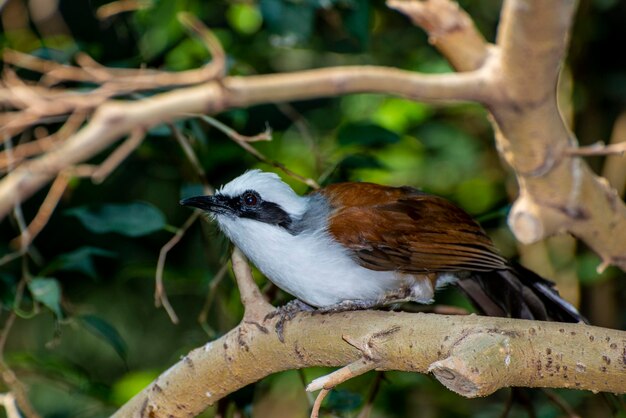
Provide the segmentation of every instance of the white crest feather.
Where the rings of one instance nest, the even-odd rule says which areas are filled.
[[[297,195],[289,185],[284,182],[277,174],[269,172],[264,172],[258,169],[247,171],[220,188],[216,193],[232,197],[240,195],[246,191],[250,190],[255,191],[260,195],[263,200],[275,203],[279,205],[288,213],[292,216],[297,217],[301,216],[306,209],[307,203],[307,199]]]

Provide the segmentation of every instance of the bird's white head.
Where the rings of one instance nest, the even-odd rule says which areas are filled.
[[[198,196],[182,200],[181,204],[202,209],[211,214],[217,221],[224,232],[232,239],[237,238],[233,235],[241,229],[255,228],[256,223],[271,225],[289,230],[297,220],[301,219],[307,208],[308,198],[297,195],[290,186],[284,183],[277,174],[258,170],[250,170],[221,187],[213,196]]]
[[[270,202],[276,204],[293,217],[300,217],[306,209],[306,200],[296,194],[292,188],[287,184],[276,174],[255,169],[256,170],[250,170],[239,176],[217,190],[216,195],[222,195],[232,197],[242,196],[247,192],[254,192],[265,202]]]

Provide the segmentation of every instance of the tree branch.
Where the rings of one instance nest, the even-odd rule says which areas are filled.
[[[229,393],[275,372],[314,366],[343,366],[362,359],[363,352],[342,340],[341,335],[351,335],[351,340],[366,343],[373,340],[378,370],[400,370],[424,373],[431,370],[440,381],[454,391],[468,397],[489,395],[499,388],[510,386],[572,388],[620,393],[626,393],[626,332],[578,324],[565,324],[476,316],[449,316],[368,311],[360,311],[325,315],[302,313],[286,324],[285,343],[280,343],[274,330],[276,318],[256,324],[244,322],[221,338],[194,350],[165,372],[153,383],[121,408],[113,417],[141,417],[194,416]],[[393,332],[392,338],[375,337]]]
[[[257,323],[254,321],[263,321],[266,316],[274,310],[273,306],[266,301],[260,291],[253,278],[251,270],[243,253],[237,248],[235,248],[231,258],[233,269],[239,290],[242,303],[245,309],[243,323]]]
[[[88,124],[57,147],[38,158],[23,163],[8,174],[0,182],[0,220],[4,217],[15,204],[29,197],[57,175],[62,169],[89,159],[139,126],[145,129],[166,122],[183,118],[190,113],[217,113],[235,107],[245,107],[261,103],[298,100],[360,92],[382,92],[422,100],[480,100],[488,95],[486,79],[481,71],[458,74],[422,75],[392,68],[366,67],[339,67],[307,71],[297,73],[225,78],[220,82],[210,82],[157,95],[139,101],[129,102],[110,100],[99,106]]]
[[[457,71],[471,71],[480,68],[488,58],[490,46],[475,26],[470,16],[454,2],[447,0],[387,0],[387,6],[401,12],[409,17],[413,23],[424,29],[429,34],[429,42],[435,46],[449,61]]]
[[[575,136],[568,130],[559,110],[555,93],[559,74],[566,50],[576,5],[574,0],[543,1],[539,0],[506,0],[503,5],[496,45],[490,48],[473,48],[473,56],[485,59],[463,60],[465,52],[462,47],[433,43],[452,63],[462,62],[469,67],[455,66],[477,70],[472,64],[481,66],[495,85],[485,103],[492,114],[498,150],[514,170],[520,187],[519,196],[509,215],[509,224],[517,239],[524,243],[533,243],[558,233],[569,232],[582,240],[603,258],[603,265],[614,264],[626,271],[626,243],[621,237],[626,236],[626,208],[609,185],[594,174],[585,163],[575,156],[577,144]],[[462,11],[455,16],[455,5],[446,0],[411,1],[403,2],[390,0],[389,4],[407,14],[430,34],[453,33],[451,21],[463,22]],[[474,39],[471,25],[459,23],[456,27]]]
[[[567,128],[560,113],[555,95],[557,79],[566,49],[576,2],[571,0],[545,2],[537,0],[507,0],[503,8],[498,43],[502,50],[501,61],[502,69],[499,73],[499,90],[506,93],[488,105],[494,117],[498,149],[515,171],[520,189],[520,194],[509,215],[509,224],[517,239],[524,243],[532,243],[561,232],[569,232],[582,240],[601,256],[604,264],[613,264],[626,271],[626,243],[621,237],[626,236],[626,209],[613,188],[593,173],[581,158],[568,156],[568,152],[578,141]]]

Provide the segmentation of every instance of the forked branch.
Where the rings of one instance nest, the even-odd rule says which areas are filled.
[[[623,355],[626,349],[626,332],[600,328],[582,324],[564,324],[474,316],[450,316],[367,311],[346,313],[321,315],[302,313],[286,324],[283,344],[279,341],[274,329],[276,319],[258,322],[244,322],[221,338],[191,352],[118,411],[113,417],[153,416],[158,417],[176,416],[182,410],[190,416],[197,415],[207,407],[228,394],[270,374],[285,370],[316,366],[349,366],[320,384],[327,388],[374,366],[379,370],[399,370],[424,373],[431,371],[447,387],[467,397],[486,396],[505,386],[570,388],[625,393],[626,364]],[[362,351],[345,342],[339,335],[350,335],[353,341],[376,341],[376,357],[373,363],[364,358]],[[394,330],[391,338],[379,338],[390,330]],[[365,368],[354,367],[364,361]]]

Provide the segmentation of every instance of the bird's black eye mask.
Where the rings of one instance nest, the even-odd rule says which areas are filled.
[[[293,221],[289,214],[279,205],[275,203],[263,200],[257,192],[252,190],[248,190],[237,196],[231,196],[219,194],[212,196],[199,196],[186,199],[180,202],[181,204],[198,208],[216,214],[227,215],[251,219],[261,222],[282,227],[293,234]]]
[[[216,197],[222,200],[223,204],[231,209],[233,215],[243,218],[246,218],[282,227],[289,231],[293,221],[287,212],[279,205],[273,202],[263,200],[257,192],[249,189],[240,195],[232,197],[221,195]]]

